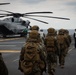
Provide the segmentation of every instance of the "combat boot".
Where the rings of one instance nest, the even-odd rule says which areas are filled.
[[[54,75],[54,73],[49,73],[51,74],[47,74],[50,75]]]
[[[51,75],[54,75],[54,70],[51,70]]]
[[[60,65],[60,66],[63,70],[64,66],[64,65]]]

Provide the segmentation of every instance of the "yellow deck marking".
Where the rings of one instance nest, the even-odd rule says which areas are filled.
[[[0,50],[0,52],[5,53],[18,53],[22,50]],[[68,53],[74,49],[74,48],[75,47],[71,48],[68,52]]]
[[[22,39],[24,37],[20,38],[12,38],[4,39],[0,39],[0,42],[5,41],[14,40],[18,39]]]
[[[0,52],[5,53],[19,53],[21,51],[19,50],[0,50]]]

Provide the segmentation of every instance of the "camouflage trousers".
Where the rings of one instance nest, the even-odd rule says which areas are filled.
[[[57,64],[57,57],[55,53],[47,53],[47,61],[48,73],[51,74],[51,73],[55,72],[55,71]],[[52,75],[53,75],[54,74],[52,74]]]
[[[42,75],[42,74],[39,70],[38,72],[34,72],[30,74],[26,74],[29,75]],[[25,73],[24,75],[26,75]]]
[[[65,61],[65,55],[64,54],[60,54],[59,57],[59,63],[60,65],[64,65]]]

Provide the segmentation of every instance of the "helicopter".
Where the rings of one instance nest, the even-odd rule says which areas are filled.
[[[23,18],[28,18],[28,19],[31,19],[39,22],[41,22],[45,24],[48,24],[48,22],[33,18],[31,18],[33,15],[34,17],[44,17],[44,18],[56,18],[56,19],[71,20],[69,18],[63,18],[63,17],[52,17],[52,16],[44,16],[44,15],[39,15],[39,14],[49,14],[50,13],[52,14],[53,12],[50,12],[50,11],[41,11],[41,12],[15,13],[10,11],[6,11],[6,10],[0,10],[0,11],[2,11],[2,12],[7,12],[7,13],[0,13],[0,18],[3,18],[3,17],[9,17],[2,20],[0,20],[0,32],[2,34],[3,37],[6,37],[8,35],[20,34],[20,36],[24,36],[27,35],[28,31],[29,28],[28,28],[28,25],[29,27],[32,27],[30,26],[30,21],[28,20],[25,21],[21,19],[22,16]],[[10,18],[9,18],[10,17]]]

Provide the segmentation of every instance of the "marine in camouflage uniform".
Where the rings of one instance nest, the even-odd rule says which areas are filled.
[[[30,36],[31,34],[30,33],[32,30],[36,30],[38,32],[38,37],[36,39],[37,39],[37,43],[39,43],[40,46],[43,48],[43,52],[44,52],[45,56],[46,57],[46,50],[45,50],[45,46],[44,46],[44,37],[45,37],[45,34],[43,33],[43,36],[42,36],[42,33],[39,32],[39,26],[35,25],[31,27],[31,31],[29,33],[28,37],[27,38],[26,42],[27,42],[31,40],[31,38],[33,38],[34,35],[34,33],[32,37]],[[31,37],[31,38],[30,37]],[[35,40],[35,39],[34,40]]]
[[[60,29],[57,36],[57,39],[59,47],[59,63],[61,68],[64,68],[65,60],[66,54],[66,50],[69,46],[69,42],[67,36],[65,34],[65,30],[64,29]]]
[[[0,75],[8,75],[8,70],[3,60],[2,53],[0,53]]]
[[[56,36],[55,36],[56,34],[55,34],[55,29],[54,28],[49,28],[47,31],[49,32],[47,34],[44,40],[44,43],[46,47],[46,51],[47,51],[47,65],[48,65],[48,73],[49,75],[54,75],[54,72],[55,72],[56,66],[57,65],[57,53],[58,53],[58,44],[57,44]],[[53,42],[52,42],[52,37],[53,37]],[[49,41],[47,42],[47,41]],[[54,43],[53,43],[54,42]]]
[[[45,34],[44,34],[42,29],[40,30],[39,31],[39,26],[35,25],[31,27],[31,30],[36,30],[37,32],[38,30],[39,36],[40,34],[39,39],[40,37],[42,44],[44,41]],[[30,32],[31,32],[31,31],[30,30]]]
[[[35,75],[42,75],[43,71],[46,70],[46,66],[45,57],[43,50],[44,49],[46,48],[43,48],[40,44],[41,42],[39,38],[38,39],[39,35],[38,31],[34,30],[33,30],[29,33],[29,37],[27,39],[26,43],[31,43],[31,42],[36,44],[38,46],[41,53],[40,58],[41,56],[41,60],[45,63],[41,64],[45,66],[44,67],[43,69],[39,68],[38,65],[36,65],[37,67],[33,70],[35,70],[38,72],[35,73],[34,71],[30,74],[28,75],[33,75],[31,74]],[[23,46],[20,54],[20,58],[19,62],[23,60],[24,60],[24,55],[25,47]],[[22,71],[20,62],[19,65],[19,69]]]

